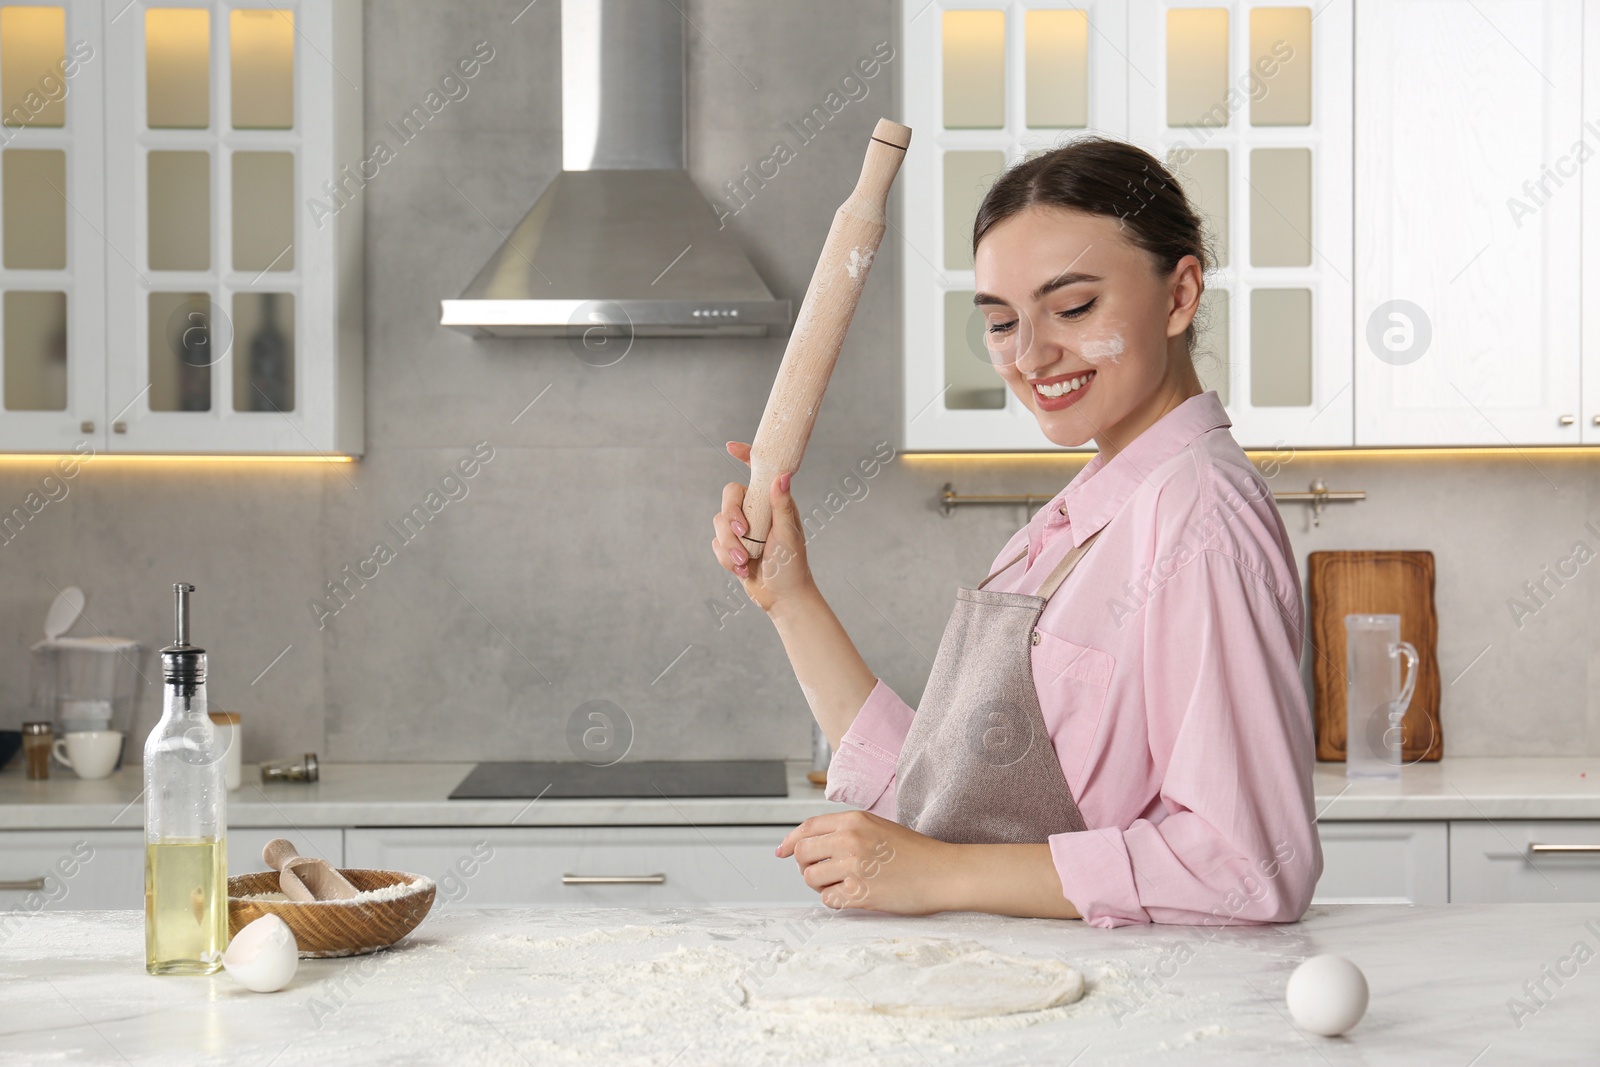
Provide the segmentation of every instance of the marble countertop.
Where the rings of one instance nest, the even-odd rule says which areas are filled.
[[[321,782],[260,785],[257,767],[246,765],[242,788],[229,796],[229,824],[238,827],[704,825],[792,825],[812,815],[841,809],[805,780],[806,763],[789,762],[786,798],[565,800],[450,800],[446,797],[474,765],[467,763],[323,764]],[[1318,764],[1314,779],[1318,810],[1322,820],[1600,819],[1600,758],[1455,758],[1407,767],[1399,781],[1347,781],[1343,764]],[[79,781],[59,767],[48,782],[27,781],[18,765],[0,775],[0,829],[136,828],[142,825],[140,769],[129,766],[100,781]]]
[[[142,916],[134,912],[37,912],[0,930],[0,1059],[22,1062],[122,1062],[173,1067],[199,1063],[764,1064],[810,1063],[913,1067],[937,1065],[1098,1064],[1442,1064],[1478,1067],[1535,1062],[1596,1062],[1600,1044],[1593,1022],[1600,999],[1600,910],[1594,905],[1387,906],[1315,906],[1301,923],[1262,927],[1135,926],[1103,931],[1074,922],[956,914],[913,918],[811,909],[744,909],[477,911],[439,908],[401,946],[367,957],[303,961],[291,985],[276,994],[251,994],[228,977],[152,978],[143,972]],[[795,1015],[751,1006],[744,1000],[791,951],[901,937],[972,939],[1006,955],[1065,960],[1087,976],[1090,992],[1076,1004],[1026,1014],[954,1020],[844,1012]],[[1347,1036],[1329,1039],[1297,1030],[1283,1005],[1286,981],[1300,960],[1328,951],[1346,955],[1363,969],[1372,993],[1367,1015]]]

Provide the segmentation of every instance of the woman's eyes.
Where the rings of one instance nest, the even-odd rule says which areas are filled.
[[[1059,317],[1066,319],[1070,321],[1080,319],[1089,313],[1095,306],[1098,298],[1093,298],[1086,303],[1075,308],[1067,309],[1057,313]],[[1006,322],[992,322],[987,327],[987,333],[994,335],[1003,334],[1008,332],[1016,326],[1016,319]]]

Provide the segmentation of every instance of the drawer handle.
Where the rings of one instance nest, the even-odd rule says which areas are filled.
[[[43,876],[30,880],[0,881],[0,891],[41,891],[45,889],[45,878]]]
[[[581,875],[563,874],[562,885],[661,885],[666,883],[666,875],[658,873],[651,875]]]
[[[1533,854],[1600,854],[1600,845],[1530,843],[1527,850]]]

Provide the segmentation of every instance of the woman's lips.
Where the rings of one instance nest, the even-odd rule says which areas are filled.
[[[1092,384],[1097,372],[1090,370],[1029,381],[1036,405],[1041,411],[1055,411],[1064,409],[1080,401]],[[1040,391],[1042,386],[1060,387],[1061,383],[1075,383],[1075,387],[1071,387],[1059,396],[1049,396]]]

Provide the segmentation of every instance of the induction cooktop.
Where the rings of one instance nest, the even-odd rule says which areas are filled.
[[[788,792],[785,764],[779,760],[717,760],[709,761],[625,761],[600,767],[580,762],[479,762],[450,795],[450,799],[709,798],[740,797],[786,797]]]

